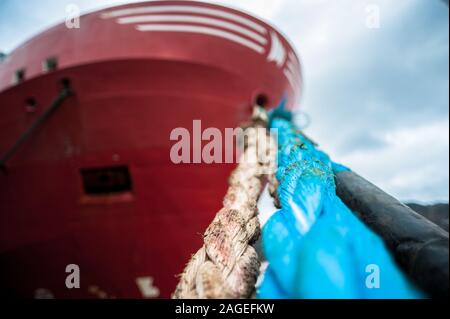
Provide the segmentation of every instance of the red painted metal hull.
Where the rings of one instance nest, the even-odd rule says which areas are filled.
[[[170,132],[177,127],[191,128],[193,119],[201,119],[203,127],[232,128],[247,120],[256,96],[263,94],[270,105],[276,105],[285,94],[288,99],[288,107],[292,107],[297,99],[300,75],[286,76],[286,69],[290,63],[298,66],[298,61],[286,40],[268,25],[241,12],[218,6],[193,2],[165,1],[128,5],[82,16],[80,29],[71,30],[62,25],[54,27],[16,49],[0,67],[0,154],[4,153],[44,110],[57,93],[59,81],[63,78],[69,79],[74,93],[20,149],[7,164],[6,172],[0,174],[0,291],[7,296],[34,297],[38,294],[62,298],[95,297],[124,298],[169,297],[176,284],[176,277],[190,257],[202,244],[201,235],[221,205],[232,164],[173,164],[170,159]],[[260,32],[267,42],[260,53],[235,41],[205,33],[160,31],[140,32],[134,25],[120,24],[112,13],[132,9],[130,16],[142,15],[141,8],[177,6],[194,6],[193,16],[222,20],[240,27],[217,35],[227,35],[252,25],[232,18],[238,16],[261,26],[266,32]],[[81,173],[82,169],[128,166],[133,185],[129,191],[105,195],[85,194]],[[81,275],[81,289],[68,289],[65,284],[67,264],[79,264]],[[42,61],[49,57],[58,57],[58,69],[49,73],[41,71]],[[22,68],[26,69],[24,82],[16,84],[10,82],[15,72]],[[151,277],[160,294],[146,295],[146,281]],[[285,51],[281,62],[280,51],[273,53],[274,33]],[[33,112],[27,112],[24,101],[30,98],[36,99],[37,107]],[[161,16],[164,12],[149,13],[144,10],[146,14]],[[166,15],[181,15],[169,10]],[[222,25],[214,28],[225,32]],[[217,16],[218,10],[226,13]]]

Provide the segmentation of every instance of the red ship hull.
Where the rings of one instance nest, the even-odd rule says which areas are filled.
[[[18,48],[0,66],[0,92],[1,118],[0,154],[6,152],[17,139],[45,110],[57,93],[60,79],[69,79],[74,92],[44,124],[25,142],[8,162],[0,178],[0,288],[3,295],[20,297],[93,298],[140,298],[169,297],[187,260],[202,244],[201,235],[219,208],[227,186],[227,178],[234,164],[174,164],[169,157],[174,142],[169,139],[172,129],[179,127],[191,129],[193,120],[201,120],[202,127],[233,128],[249,118],[252,106],[258,96],[270,105],[276,105],[284,95],[288,97],[288,108],[293,106],[298,94],[299,72],[289,77],[285,74],[289,64],[299,66],[293,50],[282,36],[265,23],[236,10],[194,2],[166,1],[129,5],[81,16],[80,29],[71,30],[62,25],[52,28]],[[139,28],[116,22],[122,16],[161,16],[164,12],[152,12],[151,8],[177,6],[180,12],[169,10],[164,15],[179,15],[184,12],[181,6],[194,6],[193,16],[219,20],[214,12],[225,12],[220,18],[228,24],[195,31],[218,29],[226,38],[198,32],[177,32],[167,31],[139,32]],[[266,43],[262,53],[231,40],[228,34],[251,26],[232,17],[241,17],[264,28]],[[119,191],[101,192],[102,185],[110,186],[114,168],[122,168],[129,179]],[[69,264],[79,265],[81,288],[68,290],[65,281],[68,274],[64,271]],[[42,72],[41,65],[49,57],[57,57],[58,68],[50,72]],[[285,52],[281,63],[280,53],[272,53],[274,33]],[[25,78],[16,83],[10,81],[19,69],[26,69]],[[37,102],[34,108],[24,104],[31,99]],[[231,24],[240,25],[236,30],[224,30]],[[200,19],[196,26],[209,21]]]

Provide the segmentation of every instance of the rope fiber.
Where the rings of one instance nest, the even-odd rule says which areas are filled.
[[[229,188],[223,202],[223,206],[205,232],[203,238],[204,244],[192,257],[181,275],[180,280],[172,297],[176,299],[213,298],[248,298],[254,293],[256,280],[258,276],[260,264],[258,255],[252,244],[260,237],[260,227],[257,215],[257,201],[262,189],[265,175],[275,171],[276,146],[267,129],[267,115],[261,107],[255,107],[251,123],[245,132],[247,139],[237,167],[232,173],[229,179]]]

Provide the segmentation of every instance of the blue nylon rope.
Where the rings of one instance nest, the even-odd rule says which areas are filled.
[[[271,114],[270,127],[278,130],[278,168],[276,174],[279,184],[278,192],[282,208],[272,216],[263,228],[262,235],[263,250],[269,264],[261,285],[257,289],[257,297],[262,298],[419,298],[423,295],[418,292],[398,268],[381,239],[356,217],[336,194],[334,173],[349,169],[331,161],[327,154],[317,149],[314,144],[302,135],[291,122],[291,116],[281,107]],[[379,274],[379,284],[374,287],[373,274]]]

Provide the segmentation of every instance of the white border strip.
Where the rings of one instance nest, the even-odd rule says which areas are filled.
[[[245,25],[249,27],[262,34],[266,34],[267,32],[266,28],[259,24],[241,16],[222,10],[203,7],[192,6],[174,5],[153,5],[155,6],[140,7],[130,8],[110,11],[102,14],[101,17],[105,19],[108,18],[119,17],[123,16],[139,14],[156,13],[169,13],[174,12],[203,14],[210,15],[231,20]]]
[[[158,22],[169,22],[192,23],[196,23],[219,27],[244,35],[261,44],[264,45],[268,42],[266,38],[257,33],[233,23],[213,18],[202,17],[198,16],[180,15],[144,15],[140,16],[134,16],[116,19],[119,24],[147,23]]]
[[[174,32],[185,32],[203,34],[209,35],[226,39],[236,43],[240,44],[249,48],[255,51],[260,54],[264,54],[265,48],[253,42],[235,34],[225,31],[217,29],[206,27],[197,26],[189,25],[177,25],[155,24],[145,24],[143,25],[137,25],[136,29],[144,32],[151,31]]]

